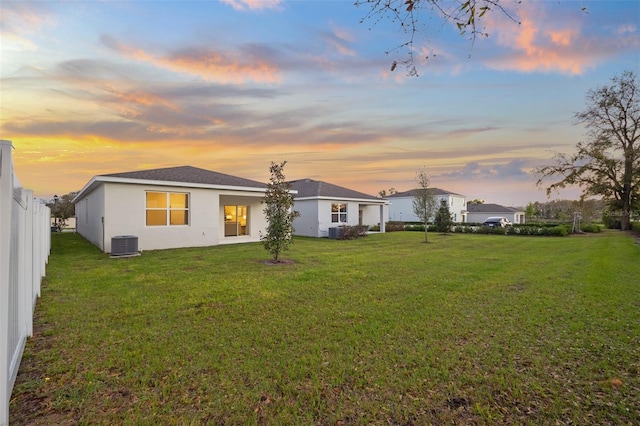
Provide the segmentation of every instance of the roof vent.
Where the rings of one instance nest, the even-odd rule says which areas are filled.
[[[111,257],[115,257],[132,256],[138,255],[138,237],[131,235],[112,236],[111,243]]]

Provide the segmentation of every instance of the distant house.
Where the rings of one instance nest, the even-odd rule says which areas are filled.
[[[111,238],[121,236],[137,236],[139,249],[147,250],[202,246],[260,241],[259,232],[266,229],[266,220],[261,202],[266,190],[266,185],[260,182],[189,166],[176,167],[100,175],[93,177],[75,197],[76,231],[96,245],[105,253],[111,253]]]
[[[422,220],[416,216],[413,210],[413,205],[414,195],[418,189],[411,190],[397,193],[385,197],[390,202],[388,221],[413,222],[421,222]],[[463,222],[467,221],[466,216],[466,196],[437,188],[430,188],[436,199],[436,208],[440,206],[441,200],[446,200],[454,222]]]
[[[525,223],[525,212],[517,209],[496,204],[468,204],[467,208],[468,210],[467,217],[467,221],[471,223],[482,223],[489,217],[498,216],[505,217],[515,224],[521,224]]]
[[[329,237],[329,228],[345,225],[380,225],[380,231],[384,233],[384,224],[386,216],[387,202],[383,199],[329,183],[310,179],[291,180],[291,189],[297,192],[294,199],[294,209],[300,213],[299,217],[294,220],[295,235],[317,237]]]

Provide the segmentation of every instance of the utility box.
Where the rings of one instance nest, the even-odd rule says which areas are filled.
[[[337,239],[341,239],[344,237],[344,233],[345,229],[344,227],[330,227],[328,230],[328,238]]]
[[[138,237],[131,235],[124,235],[120,236],[116,236],[112,237],[111,242],[111,251],[110,255],[113,257],[122,256],[130,256],[138,254]]]

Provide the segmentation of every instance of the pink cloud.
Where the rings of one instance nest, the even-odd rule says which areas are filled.
[[[281,81],[280,70],[278,66],[266,58],[261,58],[255,55],[246,55],[203,49],[194,49],[182,50],[170,55],[157,56],[147,52],[142,49],[125,45],[107,36],[102,36],[102,42],[125,56],[139,61],[151,63],[157,66],[174,71],[198,76],[205,80],[218,82],[224,84],[228,83],[239,84],[249,81],[275,83]]]
[[[493,69],[529,72],[541,71],[548,72],[557,72],[574,75],[582,74],[585,70],[594,66],[617,52],[640,45],[640,38],[626,27],[622,37],[612,34],[608,36],[595,36],[588,34],[583,25],[585,18],[579,15],[559,17],[557,11],[551,17],[547,13],[544,3],[534,2],[521,5],[519,12],[520,26],[493,14],[487,18],[490,35],[496,40],[497,44],[507,49],[507,53],[486,61],[486,65]]]
[[[222,2],[227,4],[237,10],[241,11],[252,10],[274,9],[278,9],[283,2],[282,0],[221,0]]]
[[[46,3],[34,2],[4,2],[2,5],[2,13],[0,13],[0,36],[8,43],[13,43],[24,49],[35,50],[36,46],[28,37],[46,27],[56,25],[50,14]]]

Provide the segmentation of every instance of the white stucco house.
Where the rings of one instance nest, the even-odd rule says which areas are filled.
[[[422,220],[416,216],[413,210],[413,205],[414,195],[418,189],[410,190],[389,195],[385,197],[390,203],[388,210],[389,214],[388,221],[409,222],[422,222]],[[446,200],[454,222],[458,223],[467,221],[466,217],[467,213],[466,209],[467,205],[465,196],[438,188],[430,188],[436,200],[436,210],[440,205],[442,199]]]
[[[361,225],[380,225],[380,232],[384,232],[385,220],[387,216],[387,202],[383,199],[329,183],[310,179],[291,180],[291,189],[296,191],[294,202],[294,210],[300,212],[300,216],[294,220],[295,235],[315,237],[329,237],[329,229],[346,225],[350,226]]]
[[[496,204],[486,203],[484,204],[468,204],[467,222],[474,223],[482,223],[489,217],[504,217],[514,224],[525,224],[525,212],[511,207],[507,207]]]
[[[258,241],[267,224],[261,203],[266,191],[266,184],[251,180],[189,166],[167,168],[100,175],[93,177],[75,197],[76,231],[100,248],[104,253],[111,253],[112,238],[122,236],[136,236],[139,250],[148,250],[203,246]]]

